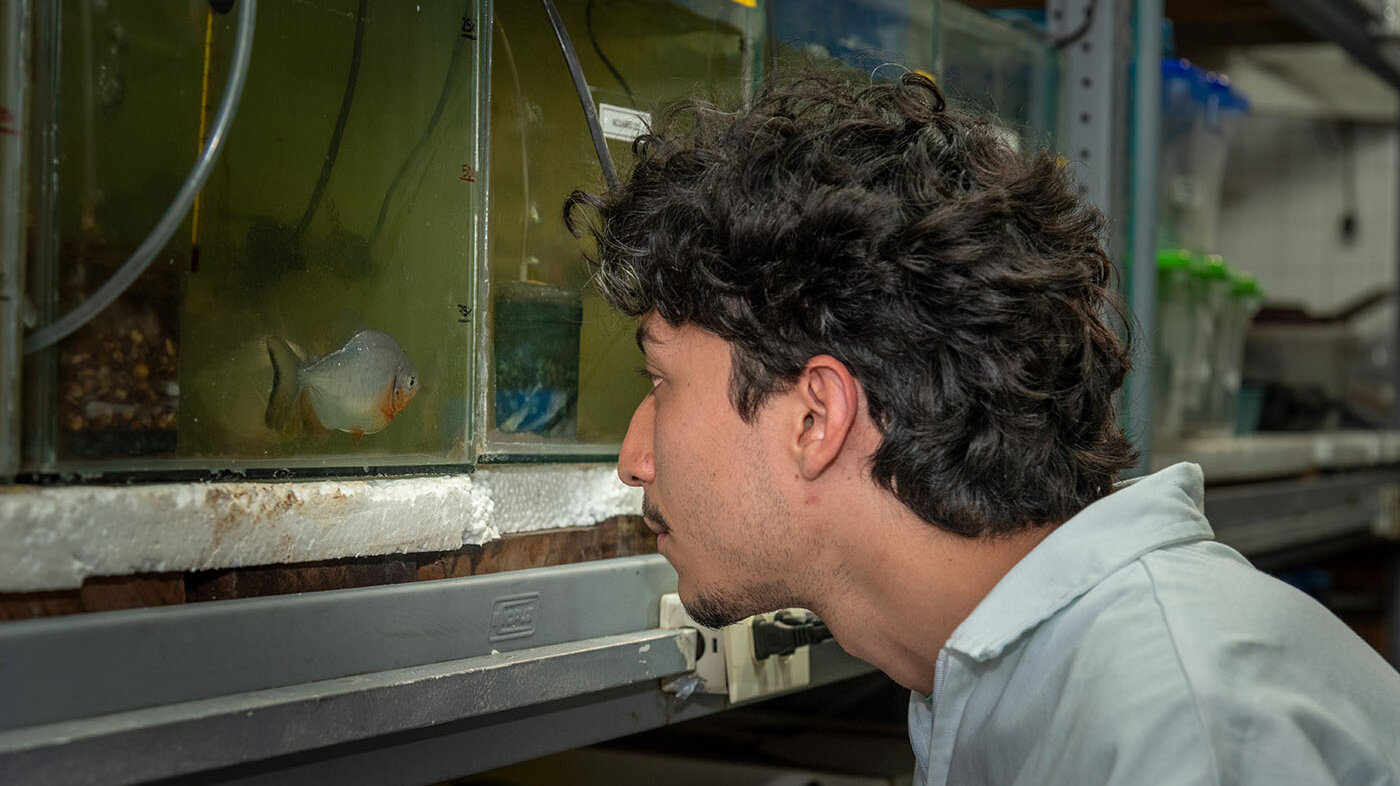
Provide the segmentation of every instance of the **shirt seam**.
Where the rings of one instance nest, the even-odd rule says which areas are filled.
[[[1197,691],[1185,666],[1184,660],[1168,619],[1165,607],[1161,599],[1152,571],[1140,557],[1137,562],[1147,578],[1163,629],[1183,681],[1186,686],[1193,713],[1199,726],[1200,738],[1205,744],[1206,751],[1214,786],[1221,786],[1222,782],[1214,748],[1209,745],[1210,737],[1203,712],[1199,703]]]
[[[1162,549],[1204,541],[1211,541],[1210,537],[1197,532],[1182,532],[1173,537],[1143,546],[1140,551],[1115,567],[1085,578],[1079,583],[1067,587],[1031,619],[1013,632],[1009,630],[995,637],[965,635],[971,642],[954,641],[958,638],[956,629],[945,648],[960,652],[980,663],[999,655],[1008,647],[1052,618],[1077,598],[1086,594],[1104,583],[1108,578],[1136,562],[1140,564],[1143,557]],[[1152,589],[1156,598],[1155,583]]]

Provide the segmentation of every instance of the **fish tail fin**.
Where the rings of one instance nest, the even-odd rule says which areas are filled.
[[[297,373],[301,365],[300,357],[285,340],[271,335],[265,340],[273,371],[272,386],[265,414],[265,423],[269,428],[280,431],[288,430],[294,423],[295,417],[298,413],[298,400],[301,390],[297,378]]]

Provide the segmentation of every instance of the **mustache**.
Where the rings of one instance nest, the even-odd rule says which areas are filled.
[[[670,528],[664,517],[656,506],[644,494],[642,504],[642,514],[644,518],[654,523],[664,531],[669,531]]]

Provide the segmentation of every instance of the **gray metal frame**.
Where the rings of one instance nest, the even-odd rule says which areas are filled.
[[[341,678],[129,711],[4,733],[0,777],[7,784],[91,784],[136,783],[351,743],[643,683],[694,670],[698,633],[694,630],[653,630]]]
[[[1393,86],[1400,88],[1400,57],[1393,52],[1384,33],[1386,23],[1376,15],[1378,11],[1355,0],[1273,0],[1275,6],[1287,13],[1303,26],[1342,47],[1358,61]]]
[[[1129,265],[1129,301],[1134,320],[1133,369],[1127,382],[1125,407],[1129,433],[1139,451],[1138,474],[1147,474],[1151,465],[1153,448],[1154,394],[1154,337],[1156,330],[1156,237],[1160,154],[1161,110],[1161,74],[1155,54],[1162,51],[1162,30],[1158,21],[1163,17],[1163,0],[1136,0],[1136,62],[1150,62],[1152,67],[1135,68],[1133,88],[1131,255]]]
[[[660,596],[675,589],[676,575],[660,556],[649,555],[475,577],[370,588],[60,617],[0,624],[0,783],[132,783],[184,774],[211,783],[210,769],[233,767],[239,775],[278,782],[290,760],[334,769],[373,752],[387,769],[400,770],[409,757],[401,745],[446,745],[430,780],[461,775],[723,709],[725,704],[698,697],[682,701],[661,693],[658,679],[691,670],[696,658],[694,633],[658,630]],[[870,668],[826,644],[813,653],[813,681],[819,683],[864,673]],[[356,764],[336,780],[357,783],[390,783]]]
[[[1093,8],[1092,24],[1083,36],[1065,47],[1063,69],[1064,98],[1061,144],[1075,168],[1082,195],[1097,204],[1112,221],[1120,221],[1127,216],[1120,181],[1126,175],[1117,164],[1123,143],[1124,123],[1119,121],[1124,95],[1124,80],[1122,50],[1129,27],[1125,11],[1131,7],[1126,0],[1049,0],[1049,31],[1057,37],[1068,35],[1079,28],[1087,13]],[[1120,247],[1110,244],[1110,253],[1117,258]]]
[[[0,4],[0,57],[0,106],[6,110],[11,133],[0,134],[0,483],[18,473],[20,459],[20,382],[23,365],[21,350],[23,322],[27,187],[25,146],[28,136],[29,72],[31,9],[29,0],[3,0]]]
[[[1147,473],[1151,460],[1152,388],[1152,333],[1155,321],[1155,229],[1160,103],[1155,100],[1132,100],[1158,96],[1160,75],[1155,68],[1137,69],[1130,87],[1125,64],[1133,61],[1133,52],[1159,52],[1161,47],[1160,24],[1133,24],[1133,18],[1161,20],[1162,0],[1049,0],[1048,13],[1051,33],[1060,38],[1078,30],[1092,8],[1092,22],[1081,38],[1066,45],[1063,55],[1061,146],[1075,166],[1081,194],[1097,204],[1109,219],[1108,237],[1104,239],[1111,258],[1127,273],[1120,284],[1131,310],[1133,324],[1125,327],[1134,337],[1134,369],[1124,393],[1122,408],[1126,429],[1141,453],[1137,473]]]
[[[1394,531],[1393,517],[1400,513],[1389,509],[1387,495],[1393,496],[1400,479],[1400,470],[1391,469],[1348,473],[1304,479],[1248,484],[1210,489],[1206,497],[1206,514],[1215,529],[1217,538],[1257,561],[1304,549],[1312,551],[1329,542],[1351,542],[1376,535],[1388,535]]]

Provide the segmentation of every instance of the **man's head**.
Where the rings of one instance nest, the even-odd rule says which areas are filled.
[[[680,365],[682,352],[712,360],[711,373],[723,373],[728,419],[717,414],[684,425],[693,444],[666,447],[687,454],[685,472],[715,472],[716,460],[744,463],[733,483],[766,483],[760,462],[791,458],[792,446],[771,446],[764,414],[776,397],[808,383],[815,359],[835,373],[817,380],[835,392],[854,379],[853,404],[879,430],[877,443],[861,461],[870,479],[933,527],[967,537],[995,536],[1062,521],[1104,494],[1134,457],[1114,418],[1113,399],[1128,369],[1126,347],[1102,318],[1117,307],[1109,287],[1111,265],[1100,244],[1103,215],[1076,196],[1069,174],[1051,153],[1018,153],[1004,128],[985,118],[949,109],[936,85],[920,75],[857,90],[834,76],[809,74],[767,87],[747,111],[729,112],[695,101],[670,111],[653,133],[637,139],[635,168],[627,184],[600,196],[576,193],[566,206],[566,221],[577,204],[596,210],[597,282],[615,309],[643,319],[644,350]],[[760,499],[764,489],[715,486],[702,499],[676,504],[745,506],[742,524],[761,536],[760,506],[773,522],[792,517],[791,507]],[[623,452],[623,479],[646,486],[650,503],[669,519],[683,512],[666,506],[667,485],[696,481],[657,472],[649,478],[628,468],[641,438],[630,433]],[[671,425],[662,422],[659,392],[640,407],[631,430],[656,441],[656,467]],[[704,455],[707,428],[743,433],[747,450]],[[783,600],[783,578],[743,584],[763,600]],[[673,559],[685,582],[685,560]]]

